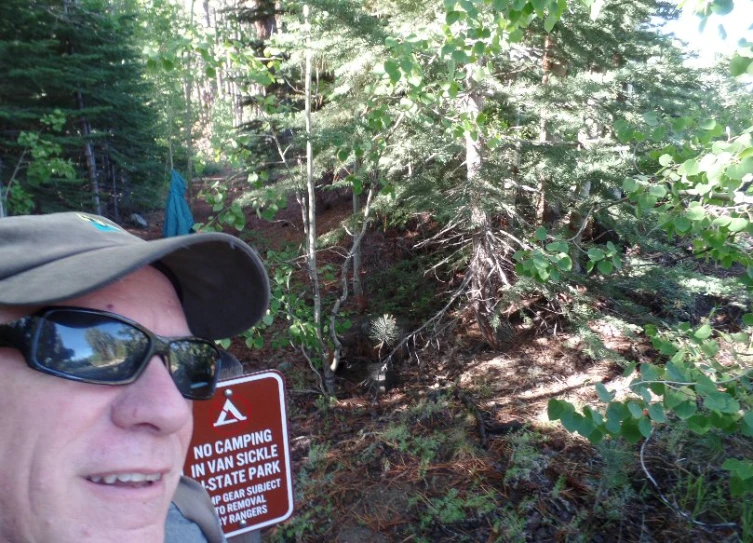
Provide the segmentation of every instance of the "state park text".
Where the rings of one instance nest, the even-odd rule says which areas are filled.
[[[194,446],[193,455],[197,461],[190,466],[191,477],[199,481],[210,491],[215,491],[282,473],[278,445],[274,443],[272,429],[262,430]]]

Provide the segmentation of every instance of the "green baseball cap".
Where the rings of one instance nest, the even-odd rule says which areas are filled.
[[[87,213],[68,212],[43,215],[14,216],[0,219],[0,305],[36,306],[57,303],[95,291],[147,265],[154,265],[168,276],[177,288],[191,332],[197,336],[212,339],[226,338],[241,333],[259,321],[267,310],[269,299],[269,282],[263,262],[254,249],[235,237],[222,233],[203,233],[146,241],[129,233],[115,223],[103,217]]]

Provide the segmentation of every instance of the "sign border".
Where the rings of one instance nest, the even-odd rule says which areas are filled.
[[[285,398],[285,388],[283,375],[278,370],[265,370],[218,382],[215,394],[220,394],[222,389],[228,387],[268,378],[274,378],[278,384],[284,451],[283,457],[286,465],[286,476],[289,508],[285,513],[278,517],[256,524],[252,524],[229,533],[224,533],[226,538],[234,537],[252,531],[261,529],[284,521],[291,517],[295,509],[290,451],[287,420],[287,412]]]

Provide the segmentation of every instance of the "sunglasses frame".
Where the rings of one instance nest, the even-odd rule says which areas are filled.
[[[213,381],[209,384],[211,392],[207,395],[201,394],[197,395],[178,390],[184,398],[195,400],[208,400],[214,395],[221,367],[221,352],[213,341],[190,336],[174,337],[159,336],[143,326],[118,314],[101,310],[71,306],[48,306],[30,315],[5,324],[0,324],[0,347],[10,347],[20,351],[29,367],[42,373],[73,381],[94,384],[117,386],[132,384],[141,376],[154,356],[159,356],[177,387],[170,362],[171,356],[170,345],[177,342],[199,343],[211,347],[215,354],[215,368]],[[134,328],[145,335],[149,342],[147,350],[132,377],[118,380],[102,380],[83,377],[50,368],[40,363],[36,357],[37,342],[42,329],[41,325],[50,313],[59,311],[71,311],[105,317],[114,321]]]

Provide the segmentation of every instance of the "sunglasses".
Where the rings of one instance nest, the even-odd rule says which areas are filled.
[[[95,384],[122,385],[134,383],[144,371],[153,356],[158,355],[162,359],[178,389],[185,398],[196,400],[210,399],[214,394],[219,374],[220,352],[212,341],[191,337],[161,337],[132,321],[116,314],[92,309],[69,307],[51,307],[7,324],[0,325],[0,347],[11,347],[21,351],[29,367],[44,373],[75,381]]]

